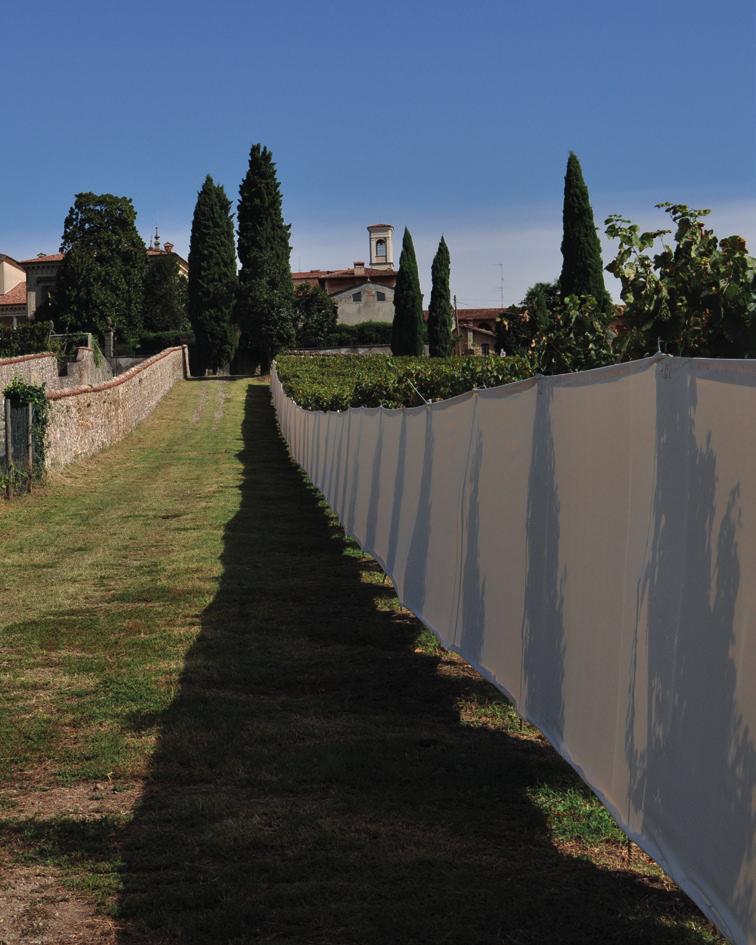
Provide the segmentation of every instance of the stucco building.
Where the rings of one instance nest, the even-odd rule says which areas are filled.
[[[4,254],[0,254],[0,325],[15,327],[19,321],[27,319],[26,273],[21,263]]]
[[[295,288],[301,284],[320,286],[332,297],[337,306],[339,324],[353,325],[368,321],[392,322],[394,314],[394,291],[396,280],[393,251],[393,226],[386,224],[376,224],[367,227],[369,238],[369,265],[363,260],[355,261],[351,268],[331,270],[313,270],[291,273]]]

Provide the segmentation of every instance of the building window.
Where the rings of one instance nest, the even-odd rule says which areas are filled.
[[[484,355],[488,355],[489,353],[490,348],[489,343],[484,343],[481,345],[482,349],[482,354]]]
[[[352,294],[352,301],[358,303],[362,302],[362,295],[361,291]]]
[[[377,301],[382,302],[382,301],[386,301],[386,295],[384,292],[378,291],[377,290],[376,295]]]
[[[375,245],[375,254],[377,259],[379,258],[386,259],[386,243],[385,239],[377,239]]]

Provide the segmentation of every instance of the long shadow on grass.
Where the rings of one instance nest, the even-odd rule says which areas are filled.
[[[455,703],[463,690],[480,684],[440,675],[436,659],[414,651],[418,624],[388,608],[388,590],[361,581],[360,564],[287,454],[276,430],[267,388],[250,387],[244,419],[242,507],[226,528],[221,586],[203,617],[203,631],[188,656],[178,696],[160,721],[160,736],[146,792],[122,843],[121,942],[262,943],[365,945],[516,943],[695,942],[696,936],[667,927],[658,917],[689,908],[680,897],[560,854],[552,847],[545,822],[525,796],[528,786],[565,778],[564,764],[538,744],[460,725]]]

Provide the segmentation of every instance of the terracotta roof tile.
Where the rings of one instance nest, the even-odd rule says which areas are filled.
[[[332,270],[312,270],[292,273],[292,280],[297,281],[312,279],[327,278],[331,279],[340,278],[350,278],[355,276],[355,271],[353,267],[351,268]],[[392,269],[380,269],[365,267],[364,272],[360,272],[356,275],[374,276],[378,277],[390,275],[395,275],[396,271]]]
[[[0,295],[0,307],[5,306],[13,306],[26,305],[26,282],[22,281],[7,293]]]
[[[510,309],[498,307],[500,308],[488,308],[458,309],[458,317],[460,320],[491,319],[496,319]]]
[[[21,265],[26,265],[38,263],[48,263],[61,261],[64,257],[64,253],[55,253],[46,255],[42,254],[32,258],[21,261]]]

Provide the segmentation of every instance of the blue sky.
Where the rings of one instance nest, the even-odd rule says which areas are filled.
[[[502,263],[505,303],[519,301],[530,283],[559,274],[563,175],[569,149],[581,159],[598,225],[613,211],[654,227],[663,221],[653,203],[668,200],[713,208],[711,222],[719,236],[737,231],[756,247],[756,7],[751,0],[641,0],[623,6],[584,0],[470,0],[466,3],[418,0],[357,5],[336,0],[290,0],[159,3],[73,0],[68,5],[42,1],[11,5],[4,11],[2,157],[0,180],[0,250],[18,258],[57,250],[66,211],[79,190],[130,195],[145,239],[155,227],[185,255],[194,203],[205,174],[211,173],[235,201],[253,142],[270,146],[278,166],[286,220],[292,224],[292,268],[342,267],[367,256],[367,224],[385,221],[413,232],[425,292],[435,245],[443,231],[452,252],[452,286],[462,305],[498,305]]]

